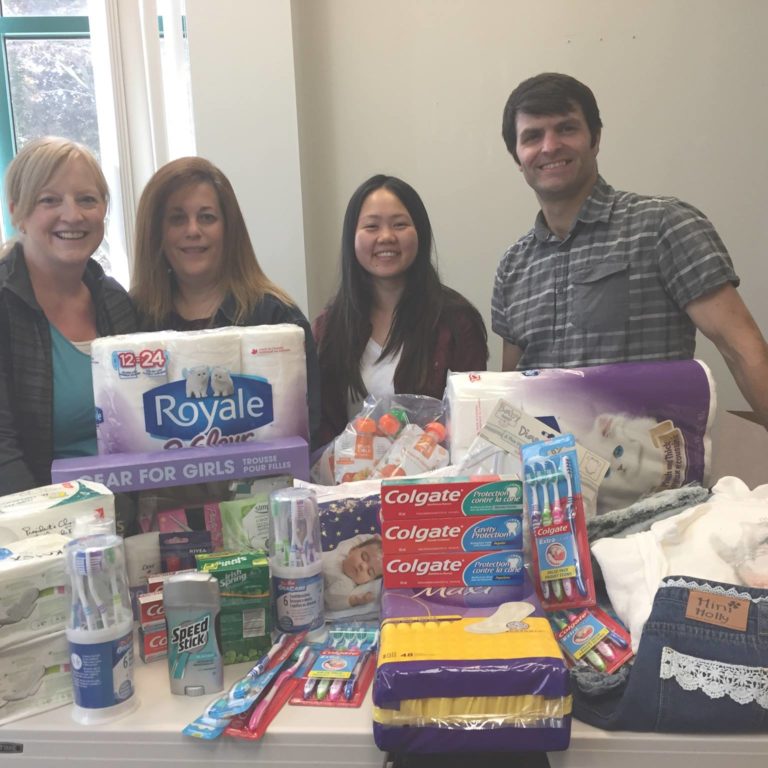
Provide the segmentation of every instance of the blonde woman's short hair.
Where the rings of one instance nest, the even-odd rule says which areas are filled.
[[[5,177],[6,200],[13,209],[11,214],[12,224],[16,227],[33,212],[40,191],[63,164],[74,158],[82,159],[92,172],[95,184],[105,203],[109,202],[109,192],[107,182],[97,160],[85,146],[67,139],[49,136],[36,139],[26,143],[9,164]]]

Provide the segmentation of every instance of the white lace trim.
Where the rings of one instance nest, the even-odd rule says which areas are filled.
[[[764,709],[768,710],[768,668],[730,664],[696,657],[680,653],[669,647],[663,647],[660,674],[661,679],[673,679],[686,691],[700,690],[711,699],[719,699],[726,696],[741,705],[755,702]]]
[[[736,586],[732,586],[726,589],[721,586],[713,586],[706,582],[701,583],[693,580],[686,580],[684,577],[676,579],[672,578],[663,579],[660,586],[663,587],[678,587],[692,589],[708,593],[748,600],[753,603],[768,602],[768,596],[758,597],[754,597],[748,592],[740,592]]]

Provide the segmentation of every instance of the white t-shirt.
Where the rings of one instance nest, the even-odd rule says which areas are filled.
[[[378,362],[377,361],[382,351],[382,347],[370,337],[361,358],[360,370],[363,383],[368,393],[378,398],[394,394],[394,376],[400,357],[400,350]],[[352,419],[360,412],[361,400],[354,400],[348,399],[348,420]]]

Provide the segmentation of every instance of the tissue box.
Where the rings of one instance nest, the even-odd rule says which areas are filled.
[[[69,647],[64,630],[56,633],[3,649],[0,653],[0,725],[71,703],[73,695],[69,658]]]
[[[547,751],[567,749],[570,737],[571,703],[568,672],[559,647],[528,579],[521,586],[437,588],[384,591],[382,598],[382,625],[378,664],[373,690],[375,742],[384,751],[420,752]]]
[[[70,539],[58,534],[46,534],[8,544],[0,549],[0,649],[23,642],[39,636],[56,632],[64,629],[70,606],[66,590],[68,579],[65,570],[64,547]]]
[[[0,497],[0,545],[49,532],[70,536],[76,518],[83,516],[93,516],[114,519],[114,498],[112,492],[100,483],[83,480],[74,480],[54,484]]]

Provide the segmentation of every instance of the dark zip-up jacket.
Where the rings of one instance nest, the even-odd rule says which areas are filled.
[[[49,323],[34,294],[21,245],[17,243],[0,264],[0,496],[50,483],[53,454],[53,389],[52,346]],[[126,291],[113,279],[107,276],[94,260],[89,260],[83,278],[92,295],[96,316],[96,325],[99,336],[136,332],[138,328],[137,316]]]

